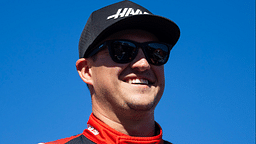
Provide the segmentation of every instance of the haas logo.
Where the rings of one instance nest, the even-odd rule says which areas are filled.
[[[130,15],[146,14],[150,14],[146,12],[143,12],[139,9],[138,8],[135,12],[133,8],[123,8],[125,9],[121,8],[119,9],[118,9],[117,13],[113,15],[107,17],[107,21],[108,19],[112,19],[112,18],[116,19],[120,16],[121,17],[126,17]]]

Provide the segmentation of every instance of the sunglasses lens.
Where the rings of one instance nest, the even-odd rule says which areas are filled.
[[[113,41],[111,44],[110,49],[110,53],[112,54],[110,54],[113,60],[114,61],[118,63],[127,63],[132,61],[135,57],[137,52],[136,45],[133,43],[132,42],[119,40],[120,41]]]
[[[109,49],[110,55],[113,61],[114,61],[117,63],[128,63],[132,61],[136,56],[138,52],[138,47],[135,45],[139,43],[123,40],[114,40],[109,42]],[[168,59],[169,55],[169,45],[161,43],[155,42],[150,42],[148,43],[142,43],[141,46],[148,61],[150,63],[154,65],[162,65],[166,63]]]
[[[166,44],[156,43],[149,43],[147,47],[145,49],[149,62],[155,65],[161,65],[166,63],[168,59],[169,55],[169,49],[167,45]]]

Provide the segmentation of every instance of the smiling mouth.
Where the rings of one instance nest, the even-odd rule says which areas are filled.
[[[130,84],[134,84],[147,85],[152,83],[150,82],[149,81],[145,79],[141,79],[137,78],[138,79],[129,79],[124,82],[126,82]]]

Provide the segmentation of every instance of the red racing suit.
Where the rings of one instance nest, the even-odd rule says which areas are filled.
[[[38,143],[41,144],[172,144],[162,139],[162,130],[160,126],[156,122],[156,124],[158,131],[158,135],[151,137],[134,137],[126,135],[113,129],[101,121],[92,114],[91,114],[88,121],[87,126],[88,124],[88,128],[84,130],[82,134],[78,134],[78,135],[67,138],[61,139],[55,141],[44,143]]]

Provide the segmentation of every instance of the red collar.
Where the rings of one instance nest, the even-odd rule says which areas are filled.
[[[163,144],[162,135],[162,131],[161,127],[157,124],[160,130],[158,135],[157,136],[149,137],[134,137],[127,135],[124,134],[113,129],[101,121],[92,114],[91,114],[87,123],[88,127],[88,128],[84,130],[83,135],[85,135],[87,138],[96,143],[105,144],[105,143],[110,144],[128,144],[132,143],[137,144]]]

